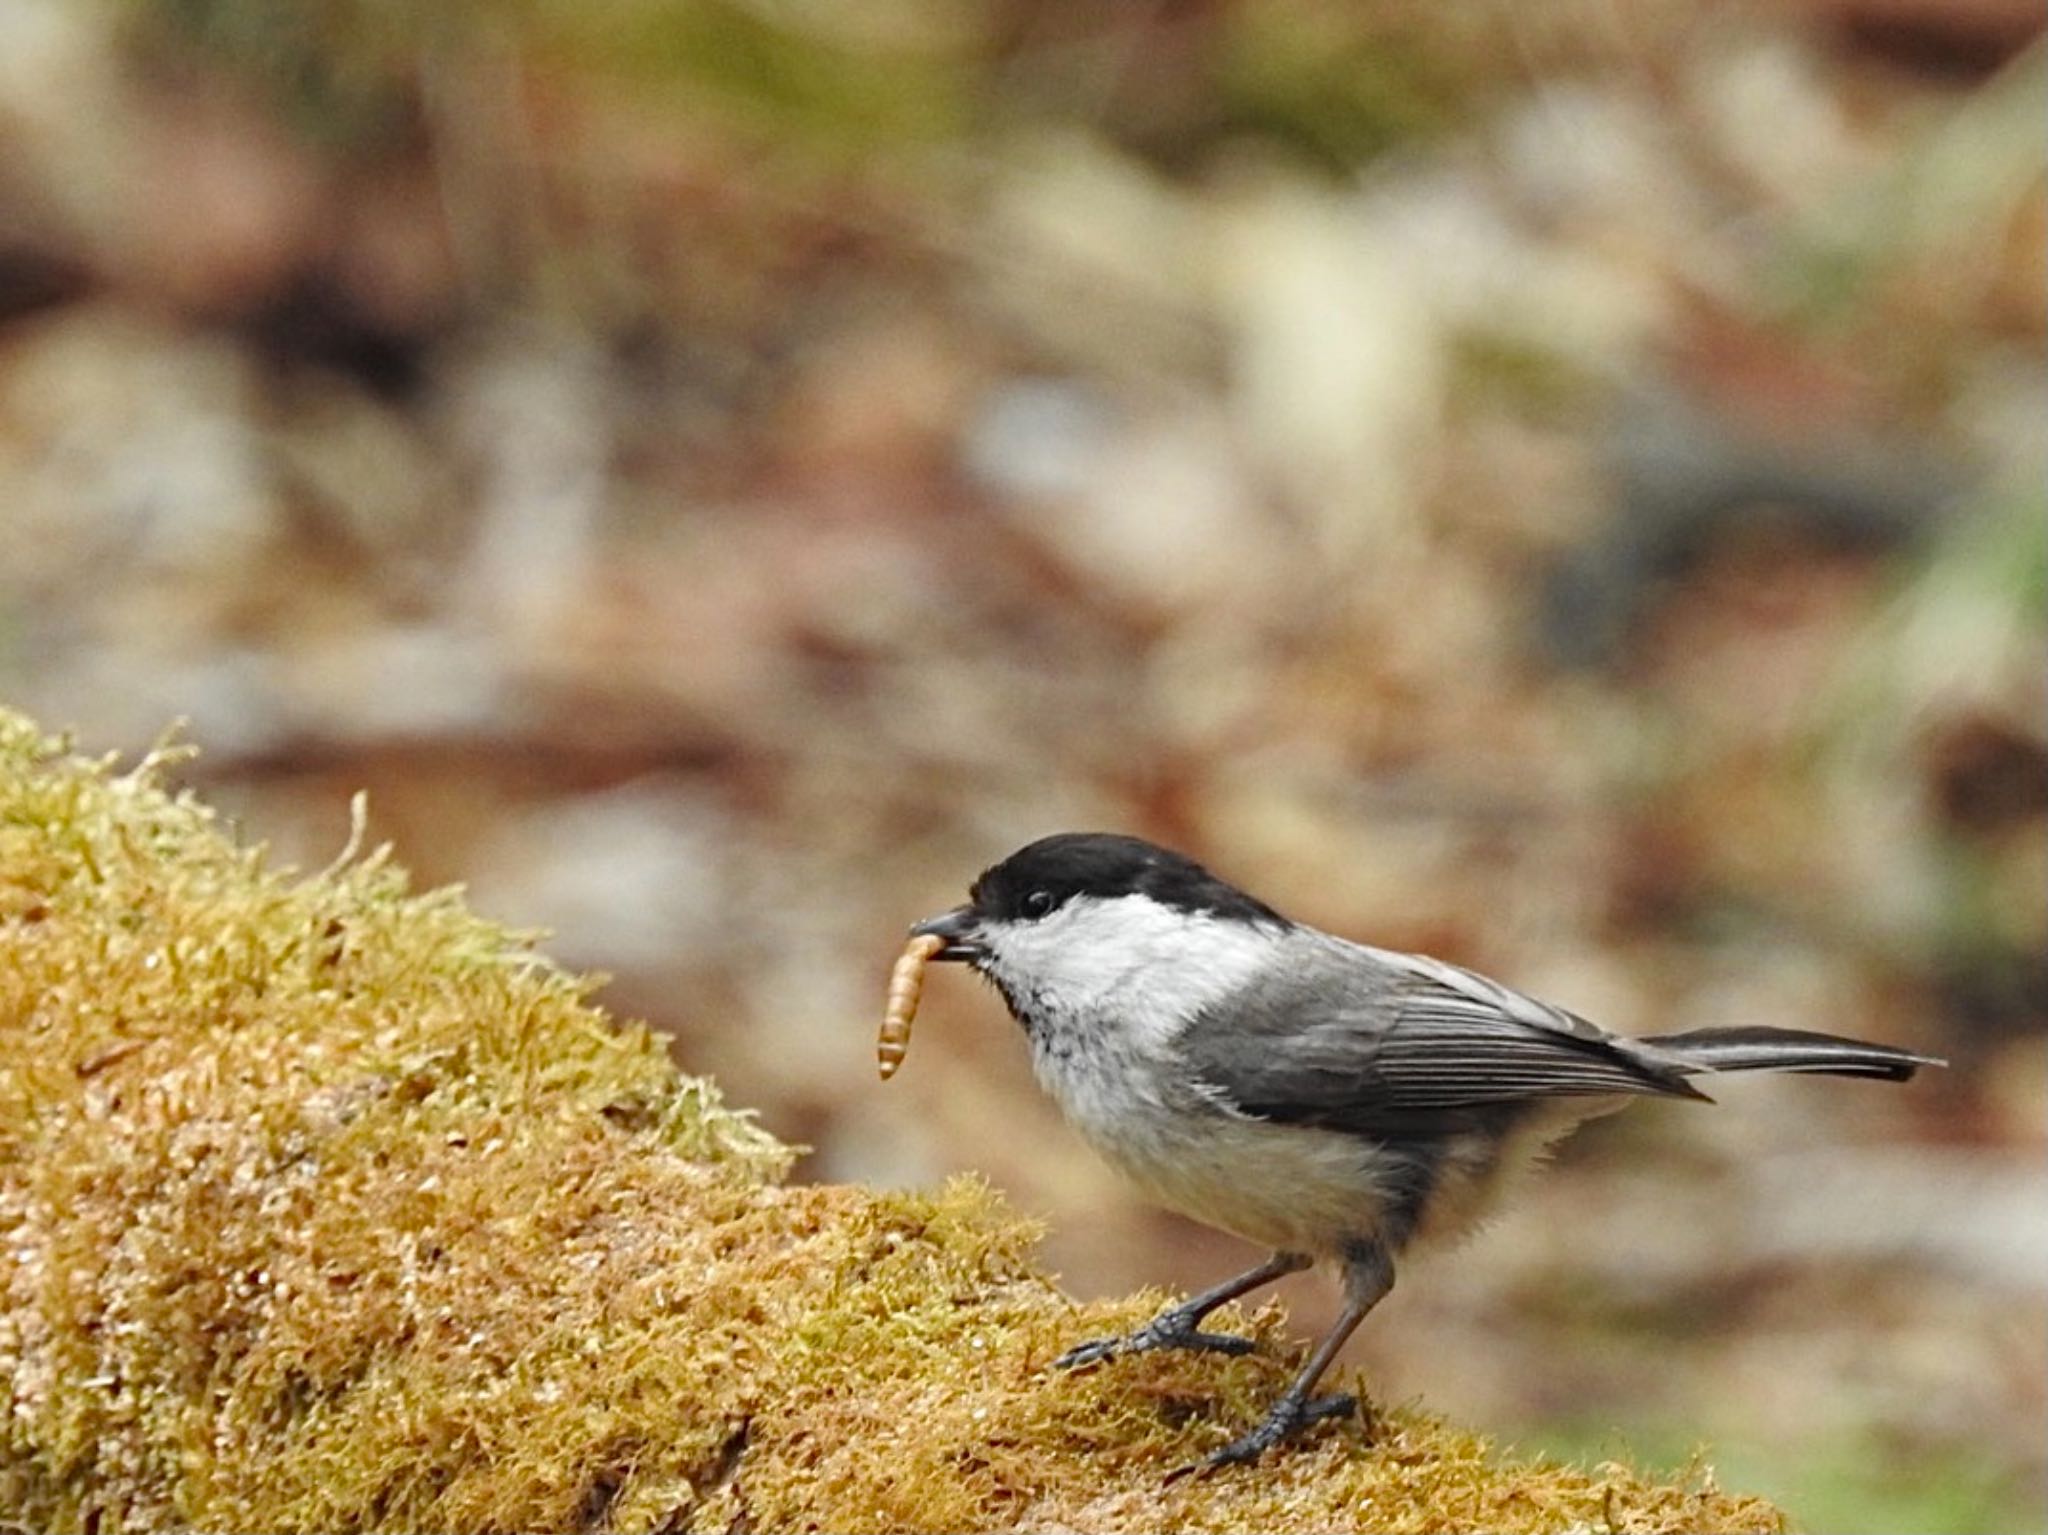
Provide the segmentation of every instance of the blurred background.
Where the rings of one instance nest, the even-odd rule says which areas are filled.
[[[1760,4],[1274,0],[614,0],[0,1],[0,697],[96,749],[142,750],[178,715],[205,749],[191,781],[283,860],[317,868],[342,845],[356,787],[403,861],[612,980],[607,1003],[674,1033],[676,1057],[812,1151],[799,1176],[911,1185],[976,1168],[1051,1225],[1049,1256],[1076,1294],[1209,1282],[1251,1261],[1242,1245],[1133,1204],[1039,1099],[1007,1015],[962,975],[935,972],[906,1071],[877,1087],[873,1031],[902,931],[1024,840],[1056,829],[1119,828],[1173,843],[1306,921],[1470,964],[1627,1032],[1759,1021],[1847,1032],[1947,1053],[1954,1067],[1905,1087],[1763,1078],[1725,1085],[1719,1109],[1653,1104],[1592,1128],[1484,1235],[1415,1262],[1350,1352],[1385,1400],[1421,1400],[1527,1447],[1681,1467],[1703,1443],[1722,1482],[1778,1496],[1811,1530],[2037,1530],[2048,1502],[2048,744],[2040,685],[2048,556],[2041,15],[2021,0],[1781,0]],[[1331,1314],[1324,1281],[1287,1286],[1302,1331]]]

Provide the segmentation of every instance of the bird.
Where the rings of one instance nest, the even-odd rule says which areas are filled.
[[[1078,1134],[1150,1201],[1268,1249],[1267,1261],[1167,1308],[1129,1334],[1083,1342],[1054,1362],[1069,1370],[1159,1348],[1246,1354],[1253,1341],[1200,1327],[1211,1311],[1282,1277],[1323,1263],[1343,1285],[1342,1312],[1258,1425],[1181,1473],[1250,1462],[1317,1422],[1355,1413],[1351,1395],[1314,1393],[1339,1349],[1394,1283],[1396,1260],[1413,1245],[1467,1231],[1524,1169],[1580,1123],[1645,1096],[1710,1101],[1694,1079],[1724,1073],[1770,1071],[1905,1081],[1939,1057],[1803,1029],[1750,1025],[1627,1038],[1453,963],[1349,940],[1291,919],[1182,854],[1128,834],[1069,831],[1035,840],[979,874],[965,903],[912,926],[933,961],[964,964],[992,984],[1027,1038],[1034,1075]]]

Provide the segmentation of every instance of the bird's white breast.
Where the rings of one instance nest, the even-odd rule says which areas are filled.
[[[994,941],[988,969],[1020,1003],[1029,1020],[1035,1074],[1075,1128],[1106,1160],[1150,1198],[1185,1215],[1276,1249],[1328,1255],[1376,1230],[1381,1208],[1374,1146],[1346,1134],[1262,1122],[1232,1109],[1187,1072],[1176,1042],[1192,1017],[1234,995],[1277,957],[1274,929],[1178,912],[1138,895],[1107,901],[1078,900],[1038,923],[1016,925]]]
[[[1275,1249],[1329,1257],[1378,1234],[1384,1209],[1375,1148],[1357,1138],[1322,1130],[1220,1115],[1193,1121],[1178,1119],[1166,1124],[1123,1121],[1106,1130],[1076,1124],[1098,1152],[1149,1198],[1188,1217]]]

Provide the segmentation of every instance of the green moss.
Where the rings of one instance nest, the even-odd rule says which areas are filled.
[[[219,834],[204,806],[159,787],[156,761],[119,777],[0,712],[0,1380],[0,1520],[53,1532],[182,1526],[219,1530],[1077,1529],[1742,1530],[1779,1528],[1770,1505],[1629,1472],[1500,1459],[1481,1440],[1413,1411],[1383,1412],[1257,1468],[1163,1486],[1162,1475],[1252,1422],[1300,1358],[1271,1309],[1250,1320],[1269,1347],[1245,1360],[1148,1356],[1072,1377],[1045,1367],[1073,1341],[1144,1317],[1159,1297],[1076,1306],[1033,1265],[1034,1232],[975,1182],[914,1196],[782,1183],[789,1151],[669,1063],[659,1042],[591,1006],[586,987],[444,893],[414,894],[381,854],[293,881]]]

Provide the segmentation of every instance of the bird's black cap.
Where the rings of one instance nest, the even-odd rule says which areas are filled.
[[[1245,921],[1283,924],[1287,921],[1274,910],[1210,872],[1186,856],[1135,837],[1109,833],[1061,833],[1032,842],[982,873],[969,891],[978,914],[993,920],[1032,920],[1059,908],[1078,895],[1107,899],[1139,894],[1177,910]]]

